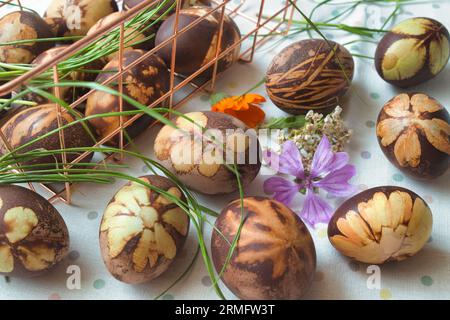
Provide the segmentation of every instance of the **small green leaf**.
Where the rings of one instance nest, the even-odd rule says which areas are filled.
[[[230,96],[226,93],[222,92],[219,92],[211,94],[210,99],[210,100],[212,106],[216,104],[222,100],[229,97]]]
[[[297,115],[299,116],[294,116],[278,118],[273,118],[261,126],[261,128],[270,129],[288,129],[297,128],[295,129],[301,128],[305,125],[306,121],[305,116],[303,115]]]

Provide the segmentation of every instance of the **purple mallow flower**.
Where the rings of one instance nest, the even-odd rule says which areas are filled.
[[[318,194],[319,189],[323,189],[332,195],[339,197],[345,197],[351,195],[356,191],[356,187],[347,182],[356,174],[356,168],[352,165],[348,164],[349,158],[347,153],[343,152],[333,152],[328,138],[324,135],[321,140],[315,152],[309,172],[304,169],[300,152],[294,142],[290,141],[285,142],[282,146],[282,151],[280,155],[270,151],[267,151],[264,156],[267,164],[279,173],[296,177],[292,180],[281,177],[271,177],[264,182],[264,191],[269,194],[274,194],[274,199],[283,203],[288,206],[291,204],[295,196],[299,193],[306,194],[306,196],[302,210],[299,214],[302,219],[313,226],[319,222],[327,223],[330,219],[334,209],[324,200]]]

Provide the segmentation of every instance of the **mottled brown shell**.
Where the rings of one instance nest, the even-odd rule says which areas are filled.
[[[336,211],[329,224],[328,233],[331,244],[341,253],[360,262],[372,264],[380,264],[390,261],[401,261],[419,252],[427,242],[431,234],[432,228],[432,215],[430,209],[424,200],[413,192],[405,188],[390,186],[383,186],[370,189],[362,192],[344,202]]]
[[[227,154],[220,149],[225,145],[225,150],[229,151],[228,155],[233,155],[240,173],[241,182],[245,186],[251,183],[257,175],[261,167],[259,142],[255,134],[248,130],[245,124],[233,117],[219,112],[204,111],[185,114],[192,122],[182,117],[176,118],[175,123],[179,130],[167,125],[162,128],[155,139],[154,148],[155,155],[159,161],[175,174],[184,183],[193,190],[206,194],[226,194],[238,190],[236,175],[223,164]],[[221,142],[213,142],[211,138],[215,132],[220,133],[216,136],[226,140]],[[214,150],[221,152],[216,158],[210,156]],[[201,127],[210,130],[205,135],[201,135]],[[237,163],[236,159],[242,159],[241,163]],[[232,131],[227,135],[227,130]]]
[[[273,60],[267,71],[266,84],[266,90],[273,103],[286,112],[293,114],[305,114],[310,110],[326,114],[340,104],[340,99],[348,91],[354,72],[354,62],[350,53],[341,45],[331,41],[326,41],[319,39],[306,39],[293,44],[282,50]]]
[[[54,32],[58,37],[71,36],[82,36],[86,35],[88,31],[97,21],[111,13],[118,11],[118,7],[115,0],[53,0],[50,4],[44,15],[44,17]]]
[[[450,117],[448,112],[438,101],[424,94],[418,93],[401,93],[386,103],[380,112],[377,123],[377,135],[380,146],[387,158],[398,168],[412,177],[424,179],[432,179],[441,176],[447,171],[450,159]]]
[[[163,60],[155,55],[151,55],[123,74],[123,94],[132,98],[138,102],[146,106],[150,105],[161,97],[169,90],[170,82],[170,75]],[[119,112],[119,97],[102,91],[98,91],[90,95],[87,101],[86,112],[86,116],[115,112]],[[106,117],[93,119],[89,122],[95,130],[99,138],[103,139],[120,126],[120,116]],[[147,115],[143,115],[125,130],[132,139],[143,131],[153,122],[153,118]],[[146,53],[144,50],[130,50],[125,52],[123,58],[123,66],[126,67],[141,57]],[[119,67],[119,59],[117,56],[107,64],[104,69],[106,71],[117,71]],[[110,72],[106,72],[98,75],[96,82],[101,83],[112,77],[114,73]],[[123,110],[137,110],[134,106],[124,100]],[[106,144],[117,145],[120,137],[116,136]],[[118,90],[117,82],[113,81],[114,85],[110,85],[114,90]],[[123,116],[124,123],[133,117],[131,116]]]
[[[244,215],[245,219],[237,245],[231,259],[222,276],[222,280],[235,295],[242,299],[282,300],[291,299],[300,299],[310,288],[315,274],[316,262],[316,255],[314,243],[308,230],[303,222],[287,207],[281,203],[267,198],[244,197]],[[223,209],[215,224],[216,229],[213,231],[211,243],[212,256],[216,270],[219,274],[223,267],[230,247],[229,243],[232,243],[241,222],[241,210],[240,199],[232,202]]]
[[[404,21],[397,25],[380,40],[375,55],[375,65],[378,73],[387,82],[400,87],[407,87],[414,86],[429,80],[434,77],[444,69],[450,57],[450,35],[447,29],[438,21],[428,18],[415,17]]]
[[[15,149],[33,140],[58,128],[57,109],[56,105],[48,104],[25,109],[19,112],[5,123],[1,129],[11,147]],[[94,145],[94,141],[88,134],[82,124],[78,123],[63,130],[65,139],[65,148],[89,147]],[[53,150],[61,149],[59,132],[55,133],[24,148],[17,152],[18,154],[28,152],[36,149]],[[62,158],[61,154],[52,156],[44,156],[22,163],[27,165],[44,164],[53,164],[56,166],[58,161],[61,168]],[[62,112],[62,124],[64,125],[74,121],[76,118],[67,112]],[[74,160],[84,152],[77,152],[75,153],[67,153],[67,161],[70,162]],[[0,141],[0,151],[3,155],[8,153],[8,148],[4,143]],[[89,162],[93,155],[85,157],[84,162]],[[45,166],[46,169],[51,169],[51,166]]]
[[[186,76],[190,75],[214,59],[217,50],[218,42],[218,35],[220,28],[220,13],[216,11],[198,24],[188,31],[180,35],[177,39],[177,47],[175,71]],[[220,52],[222,52],[234,44],[238,42],[241,38],[240,30],[231,18],[225,15],[224,26],[220,47]],[[180,11],[179,22],[178,26],[180,30],[211,11],[210,8],[204,6],[185,9]],[[156,36],[156,46],[164,42],[173,35],[176,16],[172,15],[161,26]],[[239,45],[222,59],[218,62],[218,72],[223,71],[231,66],[238,59],[240,51]],[[158,54],[170,65],[172,56],[172,43],[170,43],[159,50]],[[212,73],[212,68],[208,68],[202,75],[202,77],[211,77]]]
[[[83,72],[82,69],[89,70],[100,70],[103,68],[104,64],[98,60],[96,60],[86,65],[78,71],[72,72],[62,80],[67,81],[94,81],[97,73],[89,72]],[[63,45],[46,50],[34,59],[31,64],[36,65],[47,63],[53,60],[54,57],[70,46],[66,45]],[[68,103],[72,103],[84,94],[88,90],[83,88],[69,87],[59,87],[60,95],[63,100]],[[33,101],[39,104],[43,104],[52,103],[52,102],[40,95],[35,93],[31,93],[27,95],[27,100]],[[54,88],[53,90],[52,88],[51,93],[56,96]]]
[[[132,284],[147,282],[157,277],[167,270],[183,246],[189,231],[189,217],[179,206],[170,199],[136,182],[130,182],[120,189],[109,203],[105,211],[100,228],[100,246],[103,259],[107,268],[114,277],[121,281]],[[144,182],[166,191],[182,201],[185,201],[185,197],[175,184],[164,177],[152,175],[139,178]]]
[[[126,51],[134,49],[151,50],[154,46],[154,37],[151,39],[146,39],[146,35],[140,29],[136,28],[127,27],[124,32],[124,37],[125,45],[124,50]],[[114,21],[120,18],[123,14],[123,12],[115,12],[101,19],[93,26],[89,30],[87,34],[88,36],[96,33],[102,28],[110,24]],[[105,60],[109,61],[118,56],[118,52],[117,52],[105,57]]]
[[[46,38],[52,38],[53,34],[49,27],[42,18],[32,12],[24,11],[18,11],[6,15],[0,19],[0,43],[15,42],[13,41]],[[21,44],[0,46],[0,62],[8,63],[29,64],[37,55],[50,48],[54,45],[52,42],[31,42]]]
[[[0,274],[9,276],[28,277],[38,276],[47,271],[63,259],[69,251],[69,234],[64,221],[56,209],[46,200],[38,194],[28,189],[13,185],[0,185]]]

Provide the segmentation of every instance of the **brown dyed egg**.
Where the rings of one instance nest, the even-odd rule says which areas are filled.
[[[245,186],[251,183],[257,175],[261,167],[259,142],[254,131],[249,131],[245,124],[233,117],[223,113],[207,111],[195,112],[184,114],[189,120],[179,116],[174,122],[179,130],[167,125],[162,128],[155,139],[154,148],[155,156],[166,168],[170,170],[185,184],[193,190],[206,194],[226,194],[238,190],[236,175],[225,164],[235,164],[240,174],[241,182]],[[207,129],[202,135],[202,128]]]
[[[237,245],[221,279],[230,290],[240,299],[253,300],[291,300],[300,299],[310,288],[315,275],[316,261],[315,247],[311,236],[306,226],[296,214],[283,204],[272,199],[259,197],[246,197],[243,203],[245,219]],[[233,242],[241,222],[241,210],[240,199],[232,202],[223,209],[215,224],[215,228],[212,234],[211,245],[212,258],[217,272],[220,273],[225,263],[230,247],[229,243]]]
[[[322,113],[328,113],[340,104],[341,98],[349,89],[354,72],[354,62],[351,54],[341,45],[332,41],[327,42],[320,39],[306,39],[293,44],[282,50],[273,60],[267,71],[266,82],[266,90],[272,102],[284,111],[293,114],[305,114],[310,110]]]
[[[429,80],[434,77],[444,69],[450,57],[450,35],[447,29],[438,21],[428,18],[424,18],[419,17],[405,20],[397,25],[380,40],[375,55],[375,65],[378,73],[384,80],[394,85],[401,87],[407,87],[414,86]]]
[[[53,104],[47,104],[25,109],[16,114],[5,123],[1,129],[7,140],[10,147],[15,149],[58,128],[57,107]],[[94,145],[94,141],[88,134],[82,124],[78,123],[64,129],[65,149],[72,148],[89,147]],[[19,154],[29,152],[36,149],[49,150],[57,150],[61,149],[60,140],[60,134],[57,132],[36,142],[35,142],[17,152]],[[61,155],[44,156],[22,163],[24,165],[35,165],[40,164],[45,165],[41,169],[53,169],[52,164],[61,168],[62,159]],[[62,114],[62,124],[64,125],[75,121],[74,116],[64,111]],[[71,153],[67,153],[67,161],[70,162],[79,157],[84,152],[75,152]],[[0,141],[0,153],[3,155],[9,153],[7,145]],[[83,162],[89,162],[92,157],[92,154],[83,160]]]
[[[413,177],[423,179],[432,179],[441,176],[447,171],[450,161],[450,117],[448,112],[438,101],[422,93],[404,93],[395,97],[385,104],[378,117],[377,126],[377,135],[380,146],[386,156],[394,165],[405,173]]]
[[[155,101],[162,97],[169,89],[170,85],[170,75],[163,60],[155,55],[151,55],[126,72],[123,77],[123,94],[132,98],[138,102],[146,106],[150,105]],[[88,97],[86,109],[86,116],[119,111],[119,97],[101,91],[97,91]],[[93,119],[89,122],[95,130],[101,140],[106,137],[120,126],[120,116],[105,117]],[[154,121],[149,115],[143,115],[129,126],[126,131],[131,138],[135,137],[147,128]],[[146,51],[134,49],[125,52],[123,58],[123,66],[126,67],[144,55]],[[117,56],[107,64],[104,69],[106,71],[117,71],[119,67],[119,59]],[[114,73],[106,72],[98,75],[95,82],[102,83],[114,75]],[[124,100],[123,111],[137,109],[133,106]],[[120,142],[117,134],[113,139],[109,140],[106,144],[116,145]],[[114,85],[110,86],[115,90],[119,90],[117,81],[113,81]],[[124,123],[132,118],[132,116],[123,116]]]
[[[38,194],[28,189],[13,185],[0,185],[0,274],[7,276],[20,277],[32,277],[41,275],[61,261],[69,251],[69,235],[65,222],[58,212],[48,201]]]
[[[124,33],[124,38],[125,46],[124,50],[138,49],[149,50],[154,47],[154,38],[150,39],[147,39],[145,34],[137,28],[126,27]],[[87,34],[88,36],[96,33],[102,28],[112,23],[123,15],[123,12],[115,12],[101,19],[93,26],[89,30]],[[106,57],[106,60],[109,61],[118,55],[118,51]]]
[[[414,192],[404,188],[392,186],[384,186],[370,189],[362,192],[344,202],[336,211],[329,224],[328,231],[328,236],[331,243],[340,253],[360,262],[371,264],[382,264],[389,261],[400,261],[414,255],[422,249],[427,242],[432,232],[432,215],[430,209],[424,200]]]
[[[189,218],[183,209],[166,197],[136,182],[130,182],[121,188],[107,206],[100,226],[100,246],[103,259],[108,270],[115,278],[126,283],[135,284],[146,282],[156,278],[167,270],[183,246],[189,231]],[[166,191],[182,201],[186,200],[178,187],[165,177],[152,175],[139,178],[146,183]]]
[[[53,0],[50,4],[44,15],[45,19],[52,29],[55,34],[59,37],[70,36],[82,36],[86,35],[88,31],[97,21],[111,13],[118,11],[116,0]]]
[[[51,29],[41,17],[34,13],[26,11],[18,11],[6,15],[0,19],[0,44],[24,40],[28,40],[46,38],[52,38],[53,36]],[[34,42],[12,45],[4,45],[0,46],[0,62],[15,64],[28,64],[38,55],[44,51],[52,47],[54,43],[46,41],[41,42]]]
[[[194,73],[199,69],[215,58],[218,44],[218,36],[220,28],[220,12],[214,12],[190,30],[178,36],[176,48],[177,49],[175,71],[180,74],[188,76]],[[220,53],[240,41],[241,37],[239,28],[231,18],[225,15],[224,22],[222,40],[220,44]],[[178,26],[180,30],[192,23],[212,10],[204,6],[199,6],[181,10],[180,13]],[[176,16],[172,15],[160,27],[156,36],[156,46],[164,42],[173,35]],[[238,60],[240,51],[240,45],[218,62],[218,72],[223,71],[229,67]],[[172,50],[172,41],[157,52],[164,59],[168,66],[171,66]],[[208,68],[202,75],[202,77],[211,77],[212,73],[212,68]]]
[[[63,81],[94,81],[97,75],[95,72],[83,72],[83,70],[101,70],[105,64],[97,60],[87,64],[79,70],[71,72],[70,74],[64,77]],[[59,87],[61,98],[68,103],[72,103],[88,91],[86,90],[88,89],[72,87]],[[59,46],[45,51],[32,61],[32,65],[38,65],[50,62],[57,55],[69,47],[70,46]],[[27,95],[27,100],[30,100],[40,104],[52,103],[47,99],[39,94],[31,93]],[[51,94],[56,95],[55,91],[53,88]]]

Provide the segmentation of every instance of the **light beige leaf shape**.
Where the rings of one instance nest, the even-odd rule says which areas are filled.
[[[5,273],[9,273],[13,271],[14,267],[14,259],[10,248],[8,244],[0,244],[0,272]]]
[[[422,120],[418,121],[423,129],[428,141],[437,149],[442,152],[450,155],[450,142],[449,138],[450,134],[450,124],[447,122],[437,118],[434,118],[430,120]]]
[[[411,195],[402,191],[393,191],[388,197],[382,192],[375,193],[367,202],[358,203],[358,212],[351,210],[343,217],[337,220],[337,227],[341,233],[330,238],[334,246],[344,254],[361,262],[379,264],[392,259],[400,260],[416,253],[422,248],[430,236],[432,224],[431,211],[420,198],[415,199],[413,206]]]
[[[421,145],[417,133],[415,129],[409,128],[406,132],[401,135],[397,140],[394,147],[394,153],[398,162],[400,166],[405,167],[409,166],[412,167],[416,167],[420,164],[421,150]]]
[[[31,246],[18,246],[17,249],[19,253],[19,257],[21,260],[25,268],[30,271],[39,271],[44,270],[51,266],[54,262],[56,257],[56,252],[55,248],[50,247],[45,244],[34,244]]]
[[[400,39],[391,44],[391,46],[386,50],[381,66],[384,78],[388,80],[401,80],[408,79],[416,75],[418,71],[422,69],[425,63],[426,57],[426,47],[419,44],[419,40],[414,38],[406,38],[404,39]]]
[[[416,114],[420,115],[420,113],[428,112],[431,113],[439,111],[443,109],[442,105],[441,105],[435,100],[424,94],[415,94],[411,97],[410,102],[413,108],[413,110]]]
[[[430,44],[429,55],[430,62],[429,65],[431,73],[435,75],[442,71],[446,65],[448,61],[450,54],[450,44],[448,38],[441,34],[436,40],[432,40]]]
[[[6,211],[3,219],[7,230],[5,234],[10,243],[16,243],[24,239],[31,233],[34,228],[38,223],[38,219],[34,211],[28,208],[22,207],[15,207]]]

